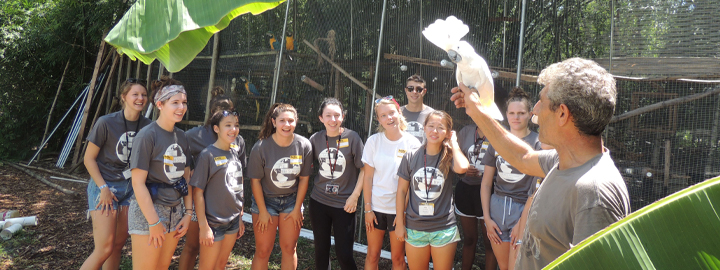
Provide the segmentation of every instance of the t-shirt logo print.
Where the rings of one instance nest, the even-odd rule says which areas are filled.
[[[274,184],[279,188],[289,188],[295,184],[297,175],[300,173],[301,169],[300,164],[293,164],[293,163],[290,157],[280,158],[272,167],[271,179]]]
[[[496,162],[498,170],[498,175],[504,180],[509,183],[515,183],[519,181],[526,176],[510,165],[502,156],[498,156]]]
[[[413,180],[413,190],[418,198],[422,199],[420,200],[432,201],[438,198],[441,194],[445,181],[445,177],[443,173],[439,169],[432,167],[425,167],[425,169],[421,168],[415,172],[412,178]],[[429,184],[434,172],[435,176],[430,185],[431,187],[429,191],[427,189],[426,180]]]
[[[118,158],[123,162],[128,161],[130,152],[131,152],[134,138],[136,134],[134,131],[127,131],[120,136],[117,143],[116,148],[116,153]]]
[[[476,145],[471,145],[467,151],[469,159],[470,164],[472,165],[482,173],[484,172],[484,164],[482,164],[482,160],[485,155],[487,151],[487,145],[483,144],[484,145],[480,146],[481,150],[477,151],[478,154],[476,156]]]
[[[170,182],[174,182],[179,180],[183,176],[186,162],[186,157],[183,152],[182,148],[177,144],[172,144],[165,150],[164,161],[164,171]]]
[[[325,149],[320,152],[319,157],[320,167],[319,172],[321,176],[327,179],[333,177],[336,179],[343,175],[345,169],[346,161],[344,155],[335,148],[330,148],[329,150],[330,152],[328,157],[328,149]],[[331,163],[335,164],[334,171],[331,175]],[[337,152],[337,160],[335,160],[335,155]]]
[[[243,173],[241,163],[235,160],[228,162],[226,170],[225,180],[230,189],[236,193],[243,193],[242,177]]]
[[[408,125],[406,132],[407,132],[415,137],[420,139],[421,142],[424,142],[425,137],[423,125],[420,123],[416,121],[410,121],[409,120]]]

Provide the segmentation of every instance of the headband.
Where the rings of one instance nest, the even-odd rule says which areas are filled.
[[[183,86],[181,85],[170,85],[163,87],[161,90],[156,93],[155,98],[155,102],[163,102],[167,100],[171,97],[179,93],[181,93],[187,95],[185,90]]]

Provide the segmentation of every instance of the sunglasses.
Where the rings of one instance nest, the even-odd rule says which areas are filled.
[[[146,84],[147,81],[145,80],[134,78],[128,78],[126,81],[133,84],[144,84],[142,85]]]
[[[426,89],[424,87],[416,86],[415,87],[411,86],[407,86],[406,89],[409,92],[415,92],[420,93],[424,90]]]
[[[393,96],[391,95],[381,98],[375,100],[376,105],[377,104],[384,100],[392,101],[396,102]]]
[[[237,112],[233,111],[232,112],[230,111],[224,110],[223,113],[223,117],[226,117],[230,115],[237,116],[238,116]]]

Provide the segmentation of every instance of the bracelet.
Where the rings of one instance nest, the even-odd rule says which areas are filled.
[[[370,210],[366,211],[362,211],[366,214],[367,213],[373,212],[373,210]]]
[[[365,205],[372,204],[370,202],[366,202]]]
[[[192,216],[192,214],[190,213],[185,212],[184,215]]]
[[[109,186],[106,184],[103,185],[98,188],[101,190],[104,188],[107,188]]]
[[[186,213],[189,211],[192,213],[193,210],[191,209],[187,209],[183,211]]]
[[[161,223],[161,222],[160,218],[156,223],[149,225],[149,227],[152,227],[157,225]]]

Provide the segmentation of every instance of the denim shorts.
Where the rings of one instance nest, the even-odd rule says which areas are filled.
[[[112,200],[112,204],[113,210],[118,210],[118,206],[129,206],[130,202],[130,198],[133,197],[133,191],[131,181],[116,181],[118,182],[107,181],[106,183],[109,189],[116,197],[119,201]],[[100,198],[101,191],[93,180],[91,179],[88,184],[87,190],[88,198],[88,211],[100,210],[103,208],[96,208]]]
[[[424,247],[429,245],[433,247],[442,247],[448,244],[460,241],[460,237],[459,235],[457,226],[453,225],[452,227],[442,230],[431,232],[427,232],[409,229],[406,229],[407,233],[407,237],[406,242],[411,245],[415,247]]]
[[[502,242],[511,242],[511,230],[518,223],[524,208],[525,204],[514,200],[511,197],[492,194],[490,204],[490,216],[494,222],[495,222],[502,233],[498,235]]]
[[[227,234],[233,234],[238,232],[240,224],[239,224],[241,217],[242,216],[237,216],[236,218],[232,220],[228,223],[217,227],[210,227],[213,233],[214,239],[215,242],[220,241],[222,241]]]
[[[265,205],[267,210],[271,216],[279,216],[280,213],[287,214],[293,211],[296,203],[297,193],[294,193],[289,195],[278,197],[272,197],[264,196]],[[259,214],[260,212],[254,197],[253,195],[252,200],[252,205],[250,210],[252,214]],[[304,211],[304,206],[302,206],[300,210],[302,214]]]
[[[176,206],[167,206],[156,203],[153,203],[154,208],[160,220],[160,224],[155,226],[163,225],[168,233],[175,231],[175,228],[179,223],[182,218],[184,213],[183,209],[184,207],[183,203],[181,203]],[[130,201],[128,213],[128,234],[145,235],[149,235],[149,224],[146,218],[142,212],[136,199]]]

